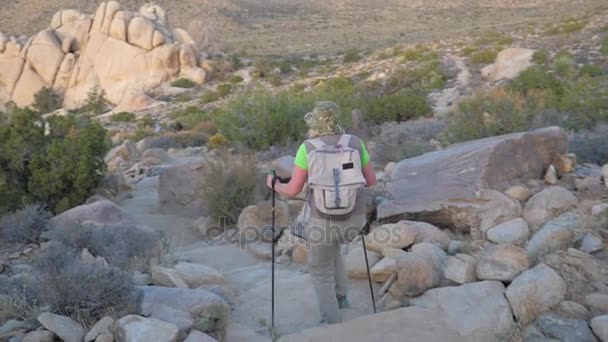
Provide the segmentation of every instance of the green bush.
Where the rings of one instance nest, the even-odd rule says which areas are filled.
[[[366,121],[372,124],[380,124],[389,121],[404,121],[432,114],[432,110],[428,105],[426,101],[426,96],[411,90],[406,90],[396,94],[367,99],[364,102],[362,108]]]
[[[512,38],[501,33],[496,31],[484,31],[476,40],[474,44],[480,46],[489,44],[504,45],[508,45],[512,44],[513,40]]]
[[[43,113],[49,113],[54,111],[62,107],[62,100],[59,95],[47,88],[43,86],[34,96],[34,102],[33,106],[38,112]]]
[[[596,65],[590,64],[584,64],[580,69],[580,74],[582,75],[586,75],[591,77],[595,77],[603,75],[604,72],[603,72],[602,68]]]
[[[100,183],[103,177],[103,158],[108,148],[105,131],[101,125],[91,122],[85,117],[55,117],[48,120],[50,131],[49,135],[44,135],[44,125],[39,124],[42,120],[39,114],[27,109],[12,108],[9,123],[0,126],[0,167],[0,213],[14,211],[29,203],[47,203],[50,209],[55,213],[63,211],[83,202]]]
[[[252,64],[254,71],[253,69],[252,77],[255,79],[263,78],[269,76],[272,70],[272,65],[267,59],[261,58],[259,58],[254,61],[253,66]]]
[[[237,75],[233,75],[229,80],[230,83],[236,84],[241,83],[243,82],[243,78],[241,76]]]
[[[201,100],[202,103],[205,104],[219,100],[221,97],[219,93],[215,91],[207,91],[202,95]]]
[[[344,63],[351,63],[360,61],[362,57],[361,58],[360,52],[359,50],[355,48],[351,48],[345,52],[343,59]]]
[[[130,112],[120,112],[112,115],[111,120],[113,122],[133,122],[137,119],[136,118],[135,114]]]
[[[172,87],[185,88],[192,88],[196,87],[196,82],[195,84],[192,80],[185,78],[181,78],[172,82],[171,85]]]
[[[510,88],[513,90],[526,94],[534,90],[547,90],[556,96],[561,96],[564,91],[564,86],[556,76],[548,69],[544,67],[533,67],[524,71],[511,83]]]
[[[209,121],[210,117],[208,112],[206,112],[195,106],[190,106],[183,110],[177,111],[170,113],[170,117],[178,121],[182,124],[184,129],[189,130],[194,128],[200,123],[205,121]]]
[[[109,103],[105,97],[105,91],[98,84],[88,91],[86,104],[80,110],[80,112],[88,113],[94,115],[99,115],[103,113],[107,108]]]
[[[480,50],[478,46],[469,46],[461,49],[459,53],[462,56],[470,56],[474,53]]]
[[[502,50],[502,47],[493,47],[491,48],[486,49],[473,53],[471,56],[471,62],[475,64],[489,64],[494,62],[498,53]]]
[[[429,48],[425,46],[421,45],[417,45],[416,47],[410,48],[403,51],[403,57],[405,61],[433,60],[437,58],[437,54]]]
[[[535,51],[532,57],[532,62],[533,62],[539,65],[546,65],[549,59],[549,52],[546,50],[537,50],[539,51]]]
[[[221,133],[230,141],[242,143],[251,148],[258,149],[265,149],[276,143],[282,144],[291,140],[298,140],[302,138],[305,131],[303,116],[313,108],[314,101],[294,92],[284,92],[273,95],[263,91],[254,90],[231,99],[213,118]]]
[[[267,78],[269,83],[273,86],[276,87],[278,87],[282,85],[282,80],[280,76],[278,75],[271,75],[271,76]]]
[[[237,224],[239,216],[242,210],[255,202],[255,191],[260,178],[255,167],[256,161],[251,157],[245,157],[237,160],[228,156],[221,156],[220,158],[209,163],[204,172],[205,174],[202,192],[203,198],[208,205],[210,217],[214,223],[230,225]]]
[[[442,140],[448,143],[452,143],[526,130],[529,126],[530,116],[534,114],[536,108],[534,100],[531,96],[525,97],[516,92],[500,89],[496,89],[488,92],[482,92],[475,95],[471,98],[459,103],[457,110],[453,113],[448,121],[448,125],[443,135]]]
[[[228,95],[232,90],[232,84],[228,83],[224,83],[217,86],[217,92],[221,98],[222,98]]]
[[[555,57],[552,64],[552,68],[559,76],[566,77],[570,77],[575,73],[574,60],[573,56],[569,52],[565,51],[559,51]]]

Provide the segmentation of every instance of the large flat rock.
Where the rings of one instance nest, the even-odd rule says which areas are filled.
[[[476,219],[469,217],[483,214],[484,199],[478,195],[482,189],[502,191],[531,179],[541,179],[548,166],[552,164],[556,157],[567,152],[568,139],[565,131],[558,127],[548,127],[542,129],[521,133],[516,133],[457,144],[443,150],[434,152],[399,162],[391,176],[392,181],[387,185],[388,199],[379,205],[378,214],[379,219],[410,219],[459,228],[469,226]]]
[[[445,321],[439,317],[435,311],[414,307],[410,307],[362,317],[339,324],[323,326],[306,330],[296,334],[284,336],[277,341],[282,342],[305,342],[328,341],[343,341],[388,342],[419,341],[446,341],[455,342],[476,340],[461,336],[455,329],[449,327]]]

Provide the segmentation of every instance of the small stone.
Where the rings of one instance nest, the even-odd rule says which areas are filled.
[[[35,331],[29,332],[29,333],[25,335],[22,341],[23,342],[54,342],[55,340],[55,334],[49,331],[45,330],[37,330]]]
[[[21,321],[11,319],[11,320],[6,321],[3,325],[0,326],[0,336],[4,335],[8,335],[10,333],[18,330],[24,328],[25,324]]]
[[[486,252],[477,263],[476,272],[477,277],[481,280],[489,280],[510,281],[512,280],[524,271],[528,269],[529,265],[528,258],[525,250],[514,245],[506,244],[502,244],[494,247]]]
[[[402,249],[411,246],[414,242],[416,238],[417,232],[416,228],[404,224],[399,223],[395,224],[386,224],[372,230],[366,239],[368,249],[375,252],[381,252],[382,249],[386,247]]]
[[[553,164],[555,167],[558,176],[561,177],[566,174],[570,173],[574,171],[574,166],[576,163],[576,156],[566,155],[559,155],[555,160]]]
[[[18,259],[21,255],[21,252],[17,251],[19,252],[14,252],[9,254],[8,257],[9,261],[10,260]]]
[[[192,330],[188,336],[183,342],[217,342],[217,340],[206,334],[197,330]]]
[[[591,322],[591,327],[596,336],[598,336],[601,342],[608,342],[608,315],[601,315],[603,316],[598,316],[592,319]]]
[[[151,271],[151,275],[153,283],[157,285],[169,287],[184,288],[189,288],[188,286],[177,271],[173,269],[170,269],[157,266],[152,266]]]
[[[366,267],[364,251],[362,246],[358,245],[350,251],[344,258],[345,268],[349,278],[354,279],[367,279],[367,269]],[[380,261],[380,255],[377,253],[371,251],[367,251],[368,258],[370,270]]]
[[[593,314],[608,314],[608,295],[600,293],[593,293],[588,295],[584,298],[584,302],[586,306],[590,309]]]
[[[555,338],[561,341],[568,342],[584,342],[593,341],[593,334],[586,321],[575,319],[565,319],[552,314],[547,314],[540,317],[537,322],[540,329],[547,337]]]
[[[548,266],[544,264],[540,264],[526,271],[521,274],[511,282],[506,291],[506,296],[513,310],[514,315],[524,324],[534,321],[538,314],[550,309],[558,304],[564,299],[567,288],[566,282],[562,279],[560,275]]]
[[[475,264],[475,260],[474,258],[464,254],[458,254],[455,256],[448,256],[447,263],[445,271],[445,277],[459,284],[463,284],[472,282],[476,281]]]
[[[95,342],[114,342],[114,338],[112,333],[109,333],[107,332],[100,335],[96,338]]]
[[[558,313],[562,315],[567,318],[586,320],[589,320],[592,316],[589,310],[579,303],[567,300],[563,300],[556,309]]]
[[[557,172],[554,166],[552,165],[550,165],[545,174],[544,181],[545,179],[545,182],[551,185],[555,185],[558,181],[557,174]]]
[[[603,245],[603,241],[602,237],[595,233],[590,232],[590,233],[585,234],[581,242],[580,250],[586,253],[592,253],[598,251],[603,250],[604,246]]]
[[[37,317],[37,319],[45,328],[54,333],[60,338],[66,342],[82,342],[85,335],[85,332],[81,325],[70,318],[45,312]]]
[[[530,232],[527,222],[521,218],[517,218],[502,223],[488,230],[486,234],[488,240],[499,244],[504,243],[518,244],[523,242],[527,239]]]
[[[513,186],[511,187],[505,191],[505,194],[513,198],[523,202],[527,200],[530,196],[530,193],[528,189],[522,186]]]
[[[116,334],[119,341],[126,342],[151,341],[166,342],[177,342],[179,335],[178,327],[173,324],[165,322],[152,318],[147,318],[135,315],[129,315],[122,318],[116,322]]]
[[[395,162],[391,162],[387,163],[384,169],[384,172],[390,177],[395,169],[397,165]]]
[[[183,337],[191,329],[194,324],[194,321],[190,313],[180,310],[175,309],[165,305],[160,304],[154,307],[151,312],[150,317],[169,323],[171,323],[177,326]]]
[[[385,257],[373,266],[370,270],[371,276],[373,281],[382,283],[386,281],[391,275],[393,273],[397,271],[397,263],[395,258],[389,257]]]
[[[95,324],[89,331],[86,335],[85,338],[85,342],[93,341],[100,335],[105,332],[110,332],[110,330],[115,321],[114,320],[114,319],[108,316],[104,317]]]

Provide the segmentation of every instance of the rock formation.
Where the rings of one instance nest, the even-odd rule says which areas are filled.
[[[115,1],[101,3],[93,17],[74,10],[61,10],[53,16],[49,27],[24,41],[0,33],[0,103],[11,100],[20,106],[31,105],[35,93],[45,87],[63,96],[64,106],[76,109],[85,103],[89,91],[97,86],[104,90],[107,101],[128,109],[130,103],[141,104],[142,93],[164,82],[181,77],[188,78],[199,84],[205,82],[205,72],[200,66],[200,52],[186,31],[180,29],[170,30],[164,10],[155,5],[143,5],[139,13],[126,11]]]

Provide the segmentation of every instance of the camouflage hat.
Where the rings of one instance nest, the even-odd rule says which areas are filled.
[[[304,118],[311,131],[312,135],[337,134],[343,134],[344,132],[343,128],[338,123],[340,114],[336,103],[328,101],[323,101],[321,102],[317,102],[312,112],[307,113]]]

